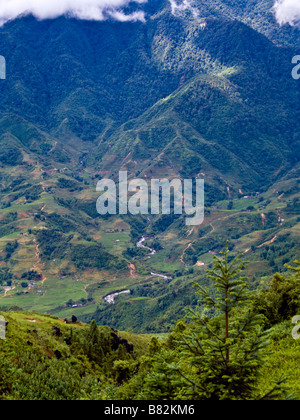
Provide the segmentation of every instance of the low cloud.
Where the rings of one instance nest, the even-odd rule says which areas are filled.
[[[133,3],[138,4],[146,3],[148,0],[0,0],[0,25],[8,21],[16,18],[22,15],[32,15],[39,19],[53,19],[62,16],[66,16],[86,20],[102,21],[111,18],[121,21],[145,21],[145,15],[143,11],[137,11],[127,15],[124,11],[124,8]]]
[[[289,24],[293,26],[297,26],[300,25],[300,4],[299,0],[276,0],[274,7],[275,14],[277,21],[281,24],[279,25]]]
[[[194,16],[194,17],[198,17],[199,13],[197,9],[192,5],[192,1],[190,0],[169,0],[171,5],[172,13],[174,16],[179,15],[187,10],[190,10]]]

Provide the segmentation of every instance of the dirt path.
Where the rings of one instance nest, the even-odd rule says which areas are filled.
[[[215,230],[215,228],[212,223],[210,225],[212,229],[213,230],[204,236],[206,237],[212,234]]]
[[[43,286],[45,281],[48,279],[43,275],[42,270],[40,266],[42,266],[42,268],[44,268],[44,264],[41,263],[40,252],[39,245],[36,240],[35,238],[34,240],[36,253],[35,254],[36,261],[32,269],[33,271],[37,271],[42,277],[41,285]]]
[[[191,235],[194,231],[194,226],[188,233],[187,237],[188,235],[188,237],[191,236]]]
[[[264,246],[269,245],[273,243],[277,240],[278,236],[279,235],[275,235],[275,237],[271,240],[264,243],[259,246],[258,247],[258,248],[262,248]]]
[[[261,214],[262,222],[262,227],[264,228],[265,227],[266,217],[264,213]]]
[[[5,289],[4,297],[6,297],[8,293],[14,290],[15,288],[15,286],[12,287],[8,289]]]
[[[183,259],[186,252],[193,244],[193,242],[191,242],[184,250],[181,256],[180,261],[185,265],[184,261]],[[206,234],[206,235],[201,238],[202,239],[204,239],[210,236],[215,230],[215,228],[211,222],[210,225],[212,229],[211,231]],[[223,219],[225,219],[229,217],[232,217],[230,216],[227,217]],[[220,219],[215,219],[218,220]]]
[[[233,217],[238,213],[234,213],[227,216],[218,218],[213,221],[216,222],[229,219],[232,217]],[[216,230],[213,224],[212,223],[208,224],[210,225],[212,230],[206,234],[206,235],[199,239],[204,239],[210,236]],[[184,256],[186,252],[193,244],[193,242],[192,242],[184,249],[183,253],[180,258],[180,261],[185,265],[184,261],[183,260]]]
[[[228,185],[227,190],[229,200],[231,200],[232,199],[231,194],[230,188]]]
[[[125,157],[121,163],[121,167],[123,165],[130,156],[131,154],[131,153],[130,151],[126,157]]]
[[[51,152],[53,152],[55,149],[58,143],[59,142],[55,141],[54,145],[50,151]]]
[[[35,255],[36,261],[32,269],[34,271],[38,272],[38,274],[42,276],[41,285],[43,286],[46,280],[47,280],[47,276],[46,278],[43,273],[44,265],[41,261],[40,254],[39,244],[38,244],[36,239],[33,240],[33,241],[35,245]],[[46,206],[46,204],[45,203],[41,209],[41,213],[42,212],[45,210]],[[44,190],[44,186],[42,185],[43,186],[43,190]]]
[[[181,263],[185,265],[184,259],[183,261],[186,251],[193,245],[192,241],[191,244],[190,242],[184,250],[180,258],[180,261],[183,262]]]
[[[35,254],[36,259],[36,263],[34,264],[33,269],[36,270],[41,261],[40,258],[40,254],[39,245],[36,240],[35,238],[34,241],[36,253]]]
[[[129,263],[128,266],[130,270],[130,277],[132,277],[133,278],[138,276],[137,270],[136,267],[133,263]]]

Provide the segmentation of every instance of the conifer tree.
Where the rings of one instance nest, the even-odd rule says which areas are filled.
[[[270,326],[275,325],[286,320],[290,320],[299,313],[300,307],[300,262],[296,260],[292,266],[287,264],[284,266],[292,272],[292,274],[285,275],[276,273],[273,278],[268,289],[262,289],[255,299],[255,307],[257,311],[265,316]]]
[[[90,360],[95,362],[100,365],[103,360],[103,356],[104,356],[103,350],[101,346],[100,333],[97,325],[94,319],[91,323],[88,334],[88,347],[87,354]]]
[[[212,282],[213,293],[196,284],[201,299],[200,303],[204,304],[204,309],[199,311],[189,310],[188,319],[190,323],[188,334],[183,334],[181,344],[196,372],[195,378],[191,382],[195,384],[193,392],[198,393],[206,398],[221,399],[248,399],[254,396],[260,361],[264,354],[264,349],[268,344],[267,335],[262,326],[262,317],[254,313],[251,309],[251,296],[247,280],[241,274],[246,264],[238,257],[230,259],[227,242],[225,250],[220,257],[214,256],[214,268],[208,271],[208,277]]]
[[[189,308],[185,323],[180,322],[174,333],[170,337],[167,357],[160,353],[153,364],[153,370],[146,381],[149,397],[156,398],[157,393],[156,380],[162,380],[162,372],[168,379],[170,388],[177,398],[207,400],[205,399],[220,400],[232,400],[275,398],[279,391],[279,383],[275,385],[273,389],[264,394],[257,390],[257,385],[260,365],[266,353],[269,332],[263,329],[263,317],[255,313],[252,309],[251,301],[252,295],[249,291],[248,283],[241,273],[245,266],[239,256],[231,260],[227,245],[221,257],[214,257],[214,268],[208,272],[208,277],[212,282],[210,290],[196,284],[197,292],[200,297],[200,306],[194,310]]]

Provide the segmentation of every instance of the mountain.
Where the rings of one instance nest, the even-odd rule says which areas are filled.
[[[0,306],[17,305],[27,310],[37,310],[64,317],[76,313],[79,319],[89,321],[93,318],[117,328],[131,328],[135,331],[165,332],[183,315],[185,306],[195,302],[190,293],[194,279],[205,284],[205,268],[210,266],[213,256],[222,250],[228,238],[234,253],[245,253],[251,262],[247,270],[254,288],[262,287],[275,271],[284,270],[284,265],[299,255],[299,181],[300,165],[299,112],[300,84],[291,77],[291,60],[299,48],[298,29],[278,26],[272,12],[273,1],[195,1],[191,9],[181,10],[168,1],[160,0],[145,5],[146,22],[91,22],[63,18],[39,21],[32,17],[21,17],[5,24],[0,30],[0,52],[7,60],[7,80],[0,82],[0,202],[1,283]],[[170,217],[100,217],[95,210],[97,181],[106,176],[117,180],[119,169],[128,171],[131,178],[173,177],[190,178],[199,176],[205,179],[206,199],[206,216],[203,225],[192,230],[185,226],[183,218]],[[127,290],[132,293],[118,296],[115,305],[106,304],[104,297]],[[144,235],[145,245],[158,251],[150,256],[146,248],[135,246]]]

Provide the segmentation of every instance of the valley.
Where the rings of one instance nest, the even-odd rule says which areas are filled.
[[[95,206],[97,192],[88,184],[78,190],[70,192],[71,184],[63,191],[64,201],[53,200],[59,190],[56,183],[63,183],[59,174],[47,181],[47,191],[42,189],[34,202],[24,204],[22,200],[13,207],[7,207],[3,213],[3,226],[7,229],[13,224],[15,232],[7,234],[0,239],[2,246],[1,275],[10,279],[2,281],[2,293],[0,297],[0,305],[47,312],[62,318],[70,317],[74,314],[80,319],[87,321],[96,317],[101,322],[126,329],[129,322],[119,320],[112,325],[111,311],[121,314],[129,303],[136,314],[149,309],[149,317],[136,331],[167,331],[175,314],[183,314],[194,281],[206,282],[206,271],[211,265],[213,258],[229,237],[231,249],[237,254],[244,254],[250,262],[247,272],[251,279],[253,288],[262,287],[276,270],[282,270],[284,263],[297,258],[300,221],[291,204],[298,200],[297,179],[289,178],[274,185],[264,193],[217,202],[207,209],[203,225],[191,229],[185,225],[184,220],[177,219],[166,223],[166,229],[156,232],[157,217],[138,217],[139,225],[130,225],[137,222],[133,216],[111,216],[103,220],[102,216],[96,214],[91,217],[84,210]],[[97,267],[98,261],[82,269],[74,258],[74,251],[79,246],[84,253],[90,252],[97,253],[105,252],[118,258],[120,267]],[[5,252],[7,245],[17,241],[18,246],[8,258]],[[155,317],[160,318],[163,310],[170,323],[165,320],[160,326],[156,324]],[[112,307],[107,307],[107,297],[115,294]],[[66,204],[68,200],[76,202],[76,211]],[[83,227],[79,233],[72,227],[79,224]],[[64,180],[73,179],[64,172]],[[51,235],[49,239],[44,234],[50,229]],[[167,306],[159,304],[162,300],[168,302]],[[127,291],[131,293],[116,295],[121,291]],[[36,186],[41,182],[37,176]],[[83,211],[77,211],[82,205]],[[81,261],[81,254],[76,254]],[[156,308],[153,316],[152,307]]]
[[[299,314],[300,310],[300,137],[299,29],[300,15],[299,0],[93,0],[61,1],[0,0],[0,91],[0,400],[63,400],[98,401],[101,414],[143,415],[148,410],[143,401],[159,402],[148,407],[152,415],[166,413],[202,416],[202,401],[247,400],[300,400]]]
[[[175,13],[168,1],[155,1],[144,6],[149,18],[145,22],[92,22],[61,17],[53,20],[37,20],[31,15],[7,22],[0,30],[0,50],[9,60],[9,76],[0,86],[0,307],[38,311],[63,318],[76,317],[85,323],[94,319],[100,324],[141,333],[168,333],[177,319],[184,316],[186,307],[197,303],[191,292],[194,281],[207,286],[206,270],[211,268],[213,258],[223,250],[227,240],[233,255],[245,255],[250,262],[246,270],[253,290],[265,289],[276,272],[286,273],[286,265],[299,257],[299,187],[300,177],[299,154],[299,84],[291,76],[291,60],[298,46],[297,30],[291,27],[281,30],[268,8],[272,2],[253,1],[253,8],[246,11],[239,1],[230,6],[226,1],[197,2],[198,16],[187,9]],[[119,171],[127,171],[129,180],[141,178],[150,186],[151,179],[205,179],[205,216],[203,224],[190,228],[179,215],[100,216],[96,209],[98,181],[108,177],[117,184]],[[130,290],[113,298],[114,306],[106,302],[105,297]]]

